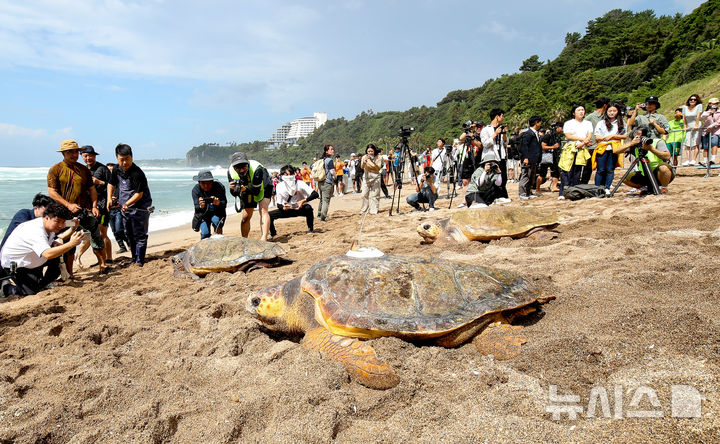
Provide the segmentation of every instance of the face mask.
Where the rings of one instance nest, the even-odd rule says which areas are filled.
[[[368,156],[370,159],[374,159],[375,155],[374,157],[374,154],[368,154]]]
[[[295,176],[290,175],[288,176],[282,176],[282,179],[285,184],[288,188],[293,195],[297,189],[296,184],[296,180]]]

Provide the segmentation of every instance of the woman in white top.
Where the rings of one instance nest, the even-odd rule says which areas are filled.
[[[572,119],[565,122],[563,127],[563,131],[567,140],[576,142],[576,149],[580,149],[584,147],[589,147],[592,143],[593,126],[592,122],[584,120],[585,114],[585,107],[582,105],[574,105],[571,111]],[[563,198],[564,187],[577,185],[580,180],[580,176],[583,165],[576,165],[574,160],[570,171],[561,171],[560,198]]]
[[[605,119],[598,122],[594,132],[597,143],[605,142],[611,142],[617,140],[624,140],[626,131],[624,122],[620,114],[621,105],[617,103],[611,103],[608,107],[605,114]],[[595,186],[604,186],[606,190],[610,191],[614,178],[614,171],[617,160],[617,155],[613,153],[612,145],[608,145],[602,154],[597,154],[598,147],[596,150],[596,156],[597,168],[595,178]]]
[[[688,99],[682,109],[684,129],[686,132],[686,137],[683,144],[689,152],[689,159],[682,163],[682,166],[692,166],[696,164],[702,132],[700,115],[702,114],[702,101],[698,94],[692,94]]]

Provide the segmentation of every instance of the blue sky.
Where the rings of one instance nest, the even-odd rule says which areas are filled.
[[[347,0],[303,2],[281,1],[162,1],[0,0],[0,166],[45,166],[55,162],[60,141],[69,138],[95,146],[101,161],[110,161],[116,143],[130,143],[138,159],[183,157],[192,146],[205,142],[265,140],[282,123],[323,110],[331,118],[352,118],[364,110],[401,110],[420,105],[433,106],[451,90],[477,87],[489,78],[516,71],[524,59],[535,53],[543,60],[555,58],[563,46],[566,32],[584,32],[587,21],[615,8],[639,10],[654,9],[657,15],[689,12],[703,2],[697,0],[553,1],[475,2],[444,0],[382,1]]]

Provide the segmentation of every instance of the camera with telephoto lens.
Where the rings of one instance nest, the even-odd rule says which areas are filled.
[[[476,123],[471,120],[468,120],[462,124],[462,127],[465,132],[466,132],[472,128],[472,126],[476,125]]]
[[[401,126],[400,130],[398,131],[398,135],[403,138],[406,138],[410,136],[411,134],[415,129],[414,127],[410,126],[407,128],[405,128]]]

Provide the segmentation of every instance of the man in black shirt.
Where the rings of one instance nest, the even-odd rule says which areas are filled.
[[[131,146],[124,144],[118,144],[115,150],[118,163],[112,174],[107,190],[107,208],[109,212],[114,189],[118,187],[118,203],[125,219],[125,228],[132,257],[132,263],[144,266],[147,245],[150,213],[153,211],[152,199],[145,174],[133,161],[133,156]]]
[[[546,180],[548,169],[550,170],[551,183],[550,192],[559,192],[558,183],[560,175],[560,171],[558,165],[560,155],[562,124],[554,123],[548,130],[545,135],[541,140],[542,153],[541,162],[538,171],[538,175],[536,179],[536,193],[540,193],[540,187]]]
[[[98,218],[100,235],[105,243],[104,249],[105,253],[106,263],[112,263],[112,246],[110,240],[107,235],[109,220],[109,212],[107,209],[107,185],[110,180],[111,174],[108,168],[103,164],[96,161],[97,152],[95,151],[93,146],[87,145],[82,147],[80,153],[84,161],[90,170],[92,175],[92,180],[97,192],[97,206],[100,214]],[[78,260],[90,244],[84,243],[77,255]]]

